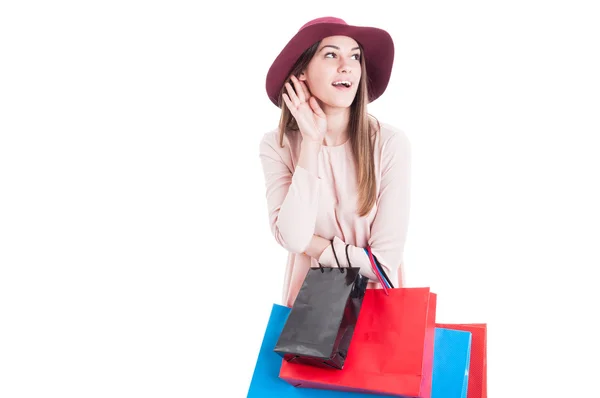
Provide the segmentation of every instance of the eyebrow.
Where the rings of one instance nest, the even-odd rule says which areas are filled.
[[[333,45],[324,45],[319,51],[319,52],[328,47],[334,48],[335,49],[339,50],[341,49],[337,46]],[[349,51],[360,50],[360,47],[355,47]]]

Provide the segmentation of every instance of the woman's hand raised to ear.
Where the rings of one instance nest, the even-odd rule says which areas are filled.
[[[287,92],[283,94],[283,99],[297,123],[303,138],[312,142],[322,144],[327,128],[327,118],[314,96],[310,92],[305,84],[292,75],[291,79],[294,84],[294,89],[288,81],[285,85]]]

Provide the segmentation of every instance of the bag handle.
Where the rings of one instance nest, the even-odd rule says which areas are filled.
[[[348,253],[349,244],[346,244],[345,251],[346,256],[348,265],[349,268],[353,268],[350,261]]]
[[[338,267],[339,268],[341,273],[345,273],[344,268],[342,268],[340,264],[336,253],[333,244],[333,240],[330,240],[330,244]],[[319,267],[322,273],[324,273],[324,268],[320,262],[318,262]],[[347,259],[348,257],[348,252],[347,254],[348,244],[346,247],[346,253]],[[348,263],[350,264],[349,259],[348,259]]]
[[[384,270],[377,266],[376,262],[372,253],[370,245],[365,248],[367,252],[369,259],[370,260],[373,272],[375,273],[386,295],[389,295],[387,282],[389,281],[389,279],[385,273]],[[382,275],[384,275],[386,279],[385,281],[383,280]]]
[[[336,253],[333,244],[333,240],[330,240],[330,245],[332,249],[335,259],[336,262],[338,267],[339,268],[341,273],[344,273],[344,269],[341,267]]]
[[[395,288],[394,287],[391,281],[377,259],[372,253],[372,251],[369,255],[369,250],[365,249],[366,254],[368,255],[370,259],[372,258],[373,263],[374,263],[378,270],[382,275],[384,279],[385,282],[387,282],[387,287],[391,288]]]

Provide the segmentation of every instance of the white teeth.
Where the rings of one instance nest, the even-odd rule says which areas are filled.
[[[343,85],[347,87],[350,87],[352,83],[348,81],[337,81],[332,83],[334,86]]]

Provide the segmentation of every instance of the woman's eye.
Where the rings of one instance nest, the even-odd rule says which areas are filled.
[[[337,56],[336,54],[332,52],[329,52],[325,54],[326,59],[327,58],[331,58],[331,57],[335,58]],[[350,57],[356,60],[360,60],[360,54],[358,53],[356,54],[354,54]]]

